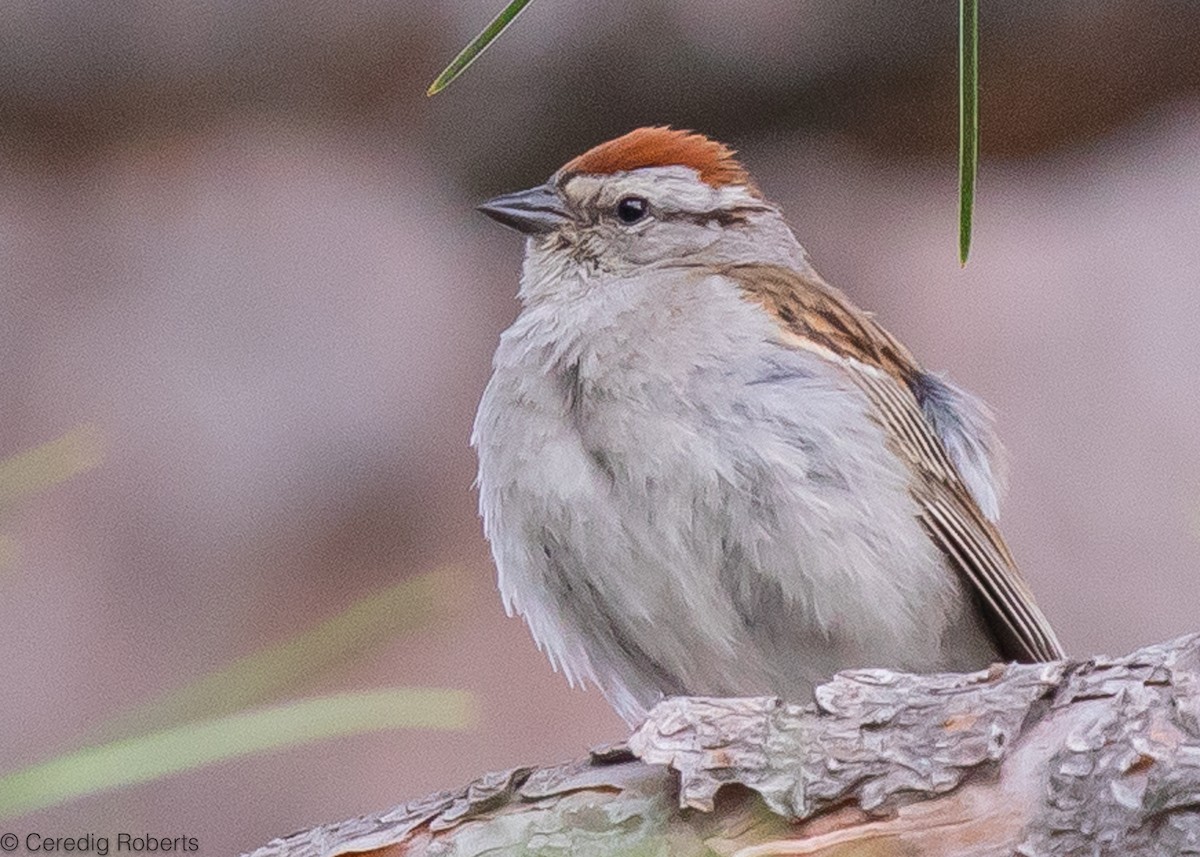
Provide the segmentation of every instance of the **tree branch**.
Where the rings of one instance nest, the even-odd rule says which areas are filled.
[[[1174,855],[1200,852],[1200,635],[1192,635],[1117,659],[1000,666],[975,674],[916,676],[875,669],[846,672],[817,689],[815,705],[790,705],[771,699],[674,698],[659,705],[625,745],[598,750],[584,761],[547,768],[522,768],[483,777],[463,790],[438,794],[379,814],[316,828],[271,842],[251,857],[296,857],[539,854],[606,855],[904,855]]]

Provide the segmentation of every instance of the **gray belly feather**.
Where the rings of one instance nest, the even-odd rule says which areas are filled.
[[[508,606],[526,617],[537,640],[572,680],[595,682],[627,720],[636,721],[662,696],[773,694],[804,701],[814,684],[840,669],[866,665],[918,670],[982,668],[995,654],[971,603],[916,519],[903,466],[888,449],[861,393],[824,360],[764,344],[762,354],[691,367],[685,376],[646,377],[635,389],[621,388],[603,363],[573,360],[546,374],[499,366],[481,405],[474,441],[480,454],[481,505]]]

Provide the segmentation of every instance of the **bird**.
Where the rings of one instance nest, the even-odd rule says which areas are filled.
[[[802,702],[838,671],[873,667],[915,672],[970,672],[1001,662],[1060,660],[1064,652],[997,528],[1004,458],[987,406],[943,377],[922,368],[905,346],[816,272],[778,207],[766,199],[730,147],[693,131],[654,125],[636,129],[571,158],[542,185],[490,199],[479,210],[526,237],[516,319],[501,336],[470,438],[478,457],[479,507],[507,613],[522,615],[538,645],[573,685],[596,685],[620,716],[636,727],[663,698],[771,696]]]

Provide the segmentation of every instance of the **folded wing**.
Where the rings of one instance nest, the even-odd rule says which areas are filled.
[[[1065,655],[1049,623],[1036,604],[994,522],[996,502],[986,440],[978,434],[980,414],[962,411],[966,396],[922,371],[910,353],[867,314],[814,274],[776,266],[734,264],[723,272],[740,283],[747,298],[760,304],[779,321],[781,341],[788,346],[818,351],[842,363],[873,405],[874,415],[887,431],[894,449],[912,470],[912,494],[919,510],[918,517],[934,542],[976,594],[989,627],[1006,658],[1022,661],[1049,661]]]

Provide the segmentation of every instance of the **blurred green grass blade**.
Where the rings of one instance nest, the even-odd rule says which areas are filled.
[[[304,700],[276,707],[207,720],[78,750],[0,777],[0,818],[8,818],[90,794],[145,782],[212,763],[261,752],[337,737],[397,729],[461,730],[475,724],[477,717],[473,696],[463,691],[440,689],[391,689]]]
[[[438,76],[427,90],[427,96],[434,96],[452,82],[468,68],[516,18],[532,0],[512,0],[487,26],[484,30],[467,45]]]
[[[265,702],[324,677],[344,663],[379,646],[400,633],[427,626],[446,614],[446,605],[459,601],[455,589],[456,569],[446,568],[407,579],[362,599],[314,627],[280,643],[272,645],[108,721],[91,736],[91,740],[110,740],[202,718],[229,714]]]
[[[99,432],[93,424],[83,423],[57,439],[18,454],[0,460],[0,509],[16,500],[58,484],[74,476],[97,467],[103,459],[103,445]]]
[[[965,265],[970,251],[979,144],[978,107],[978,0],[960,0],[959,45],[960,119],[959,150],[959,256],[961,265]]]

